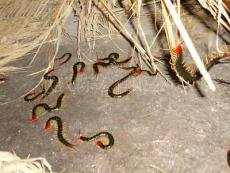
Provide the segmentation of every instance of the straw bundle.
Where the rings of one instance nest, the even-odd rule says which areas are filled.
[[[148,68],[154,72],[159,69],[155,62],[160,62],[155,55],[154,47],[163,28],[165,31],[169,49],[175,48],[178,43],[184,42],[196,64],[210,87],[214,90],[215,88],[209,75],[203,65],[198,54],[195,49],[187,32],[183,26],[180,16],[180,0],[173,0],[174,4],[169,0],[79,0],[48,0],[24,0],[20,1],[14,0],[0,0],[0,36],[1,40],[0,49],[0,68],[0,72],[10,69],[8,64],[28,53],[35,49],[34,58],[45,43],[53,42],[57,43],[52,55],[54,57],[57,52],[64,23],[71,11],[73,6],[77,20],[77,53],[79,59],[84,54],[81,50],[81,44],[85,41],[92,52],[95,46],[95,40],[106,37],[113,40],[113,35],[119,35],[124,37],[130,42],[138,56],[137,61],[140,65],[145,64]],[[229,5],[229,1],[225,0],[198,0],[202,6],[212,14],[219,24],[223,25],[226,29],[230,31]],[[153,14],[148,14],[155,17],[153,23],[156,26],[160,19],[160,28],[155,28],[156,36],[150,40],[144,30],[144,24],[141,20],[145,14],[144,5],[150,5],[155,9]],[[175,33],[180,32],[180,39]],[[171,28],[176,25],[177,29]],[[12,68],[11,66],[11,70],[19,70]],[[132,24],[132,29],[129,28]]]
[[[58,42],[60,38],[58,36],[58,32],[61,32],[61,28],[62,28],[67,17],[71,11],[71,7],[73,0],[12,0],[0,0],[0,70],[0,74],[9,71],[16,70],[19,68],[14,68],[11,66],[9,64],[33,50],[35,50],[34,59],[43,44],[51,42]]]
[[[210,11],[210,12],[213,16],[218,22],[219,23],[221,23],[224,27],[230,31],[230,15],[229,17],[230,11],[230,1],[228,0],[209,0],[203,1],[205,0],[199,0],[200,4],[206,9]]]
[[[51,167],[50,165],[45,158],[31,158],[23,159],[19,158],[16,154],[13,154],[9,152],[6,152],[0,151],[0,172],[3,173],[52,173]]]

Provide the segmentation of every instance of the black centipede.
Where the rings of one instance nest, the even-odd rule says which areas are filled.
[[[85,63],[80,61],[80,62],[75,63],[73,66],[73,73],[71,81],[71,82],[74,86],[74,82],[78,74],[79,73],[83,73],[85,67]],[[80,69],[77,68],[80,66]]]
[[[49,71],[44,75],[44,79],[47,80],[52,80],[53,81],[51,85],[47,90],[43,96],[42,99],[43,99],[49,95],[55,88],[57,85],[59,81],[58,77],[54,75],[50,75],[52,76],[48,75],[55,70],[53,69]]]
[[[115,94],[114,91],[115,87],[119,85],[121,83],[126,80],[133,75],[131,74],[133,73],[129,73],[129,74],[122,78],[117,81],[110,86],[108,90],[108,95],[113,98],[117,97],[115,98],[122,97],[128,94],[132,89],[130,88],[126,91],[122,92],[124,93]]]
[[[122,92],[124,93],[115,94],[114,91],[115,87],[119,85],[121,83],[128,79],[129,77],[133,76],[135,77],[139,75],[143,72],[147,73],[148,75],[153,76],[157,74],[157,72],[153,73],[149,72],[148,70],[144,70],[140,69],[140,68],[137,64],[137,66],[128,67],[122,68],[127,70],[132,69],[132,70],[129,74],[122,78],[117,81],[110,86],[108,90],[108,95],[113,98],[117,98],[122,97],[128,94],[131,90],[131,88],[130,88],[126,91]]]
[[[60,109],[61,105],[62,105],[62,101],[64,96],[64,93],[62,93],[58,98],[55,106],[53,107],[50,106],[46,103],[40,103],[34,106],[32,110],[32,115],[31,120],[33,121],[37,120],[37,113],[36,113],[38,108],[40,108],[40,107],[44,109],[48,112],[50,112],[54,110]]]
[[[106,137],[108,139],[108,143],[106,144],[105,144],[100,140],[97,141],[96,144],[97,145],[101,148],[103,149],[107,149],[111,148],[114,144],[114,138],[111,133],[107,132],[103,132],[105,131],[101,132],[100,132],[95,135],[94,135],[90,137],[80,136],[80,139],[83,141],[92,141],[102,137]]]
[[[48,129],[54,127],[57,129],[57,136],[59,141],[63,144],[68,147],[73,148],[77,145],[73,144],[66,139],[63,134],[63,122],[61,118],[57,116],[52,116],[54,117],[49,118],[46,123],[45,125],[45,129]]]
[[[66,53],[64,54],[60,57],[55,59],[55,62],[57,60],[61,60],[65,58],[66,56],[66,59],[61,63],[58,65],[60,66],[68,62],[72,56],[72,54],[70,53]]]
[[[182,83],[187,85],[191,85],[193,84],[200,79],[201,79],[202,76],[198,69],[187,64],[183,58],[183,55],[182,48],[180,45],[175,48],[177,49],[172,49],[170,53],[171,55],[170,63],[171,67],[171,68],[175,73],[178,78],[181,82]],[[221,63],[218,61],[228,56],[230,55],[226,53],[219,54],[221,53],[213,53],[202,60],[208,72],[215,64]]]
[[[35,92],[30,93],[28,94],[24,97],[24,101],[27,101],[28,102],[36,100],[36,99],[45,93],[45,91],[46,91],[44,86],[43,86],[41,91],[39,93],[35,95]]]

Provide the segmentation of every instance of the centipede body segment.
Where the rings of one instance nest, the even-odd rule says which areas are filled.
[[[45,129],[54,128],[56,129],[57,133],[58,140],[63,144],[68,147],[73,148],[76,146],[76,145],[70,142],[65,138],[67,137],[64,137],[63,132],[63,122],[61,118],[57,116],[52,116],[54,117],[49,118],[46,123],[45,125]]]
[[[61,105],[62,105],[62,101],[64,96],[64,93],[62,93],[58,98],[55,106],[52,107],[50,106],[46,103],[40,103],[34,106],[32,110],[32,115],[31,120],[33,121],[37,120],[37,110],[38,108],[42,108],[48,112],[50,112],[54,110],[60,109]]]

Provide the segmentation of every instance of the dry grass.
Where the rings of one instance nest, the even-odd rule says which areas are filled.
[[[140,19],[142,15],[142,7],[147,3],[157,7],[161,2],[161,11],[164,17],[164,22],[161,29],[164,27],[168,43],[169,50],[174,48],[183,41],[190,52],[190,53],[195,63],[203,75],[205,80],[211,89],[215,91],[215,87],[208,72],[206,70],[199,55],[196,50],[180,18],[180,0],[176,0],[176,12],[170,0],[164,0],[158,1],[154,0],[150,1],[135,0],[120,1],[120,5],[117,1],[95,0],[90,0],[86,2],[84,0],[80,0],[75,5],[76,14],[79,22],[78,33],[85,33],[83,38],[78,34],[78,54],[80,59],[81,54],[80,45],[83,40],[85,38],[92,51],[94,49],[95,41],[97,36],[105,37],[105,35],[112,40],[111,34],[114,30],[114,28],[126,38],[133,46],[136,52],[138,52],[139,57],[152,71],[159,70],[155,62],[160,62],[153,54],[151,49],[153,44],[157,40],[158,32],[151,42],[147,41],[145,33],[143,29],[143,24]],[[229,17],[226,11],[227,9],[225,4],[220,1],[217,2],[214,0],[201,1],[204,8],[208,9],[218,22],[229,30]],[[130,19],[124,23],[121,18],[118,17],[123,10],[123,16],[126,16]],[[136,32],[135,33],[127,27],[126,23],[131,23],[134,25]],[[109,33],[102,33],[103,29],[107,30]],[[214,7],[220,9],[213,11]],[[157,21],[156,14],[153,14]],[[172,27],[176,24],[176,29]],[[100,28],[99,26],[103,26],[104,28]],[[217,43],[217,50],[219,50]],[[174,33],[180,33],[178,35]]]
[[[15,154],[8,152],[6,152],[0,151],[0,172],[3,173],[52,173],[51,167],[50,165],[45,158],[32,158],[22,159],[20,158]]]
[[[61,29],[64,25],[65,20],[70,13],[73,0],[56,0],[58,1],[50,0],[19,0],[21,1],[13,0],[0,0],[0,40],[0,69],[5,69],[0,71],[1,74],[4,71],[8,71],[8,67],[12,70],[9,65],[10,63],[15,61],[23,56],[28,53],[33,54],[34,59],[42,46],[43,45],[52,42],[58,43],[60,40],[60,35]],[[34,61],[32,59],[31,63]]]
[[[130,42],[138,56],[136,60],[141,66],[143,61],[147,67],[153,71],[159,70],[156,63],[162,63],[154,55],[153,46],[156,42],[159,34],[163,28],[165,29],[169,50],[173,48],[181,42],[185,42],[186,46],[189,50],[196,64],[200,70],[211,89],[214,90],[214,86],[209,75],[205,69],[194,46],[193,45],[187,31],[183,28],[183,24],[180,19],[180,0],[175,0],[176,12],[173,12],[173,8],[168,4],[172,4],[170,0],[89,0],[55,0],[23,0],[19,1],[15,0],[0,0],[0,36],[1,40],[0,49],[0,74],[7,70],[11,63],[28,53],[33,54],[33,58],[30,64],[31,65],[44,44],[49,44],[51,48],[47,57],[50,61],[49,67],[53,65],[53,59],[57,53],[65,21],[74,7],[78,25],[76,29],[77,43],[76,47],[78,58],[81,59],[85,52],[81,50],[81,43],[86,42],[90,51],[94,51],[96,40],[102,38],[106,37],[112,41],[114,35],[122,35]],[[230,31],[230,22],[228,5],[226,1],[218,0],[198,0],[203,7],[210,11],[216,21]],[[157,19],[164,20],[159,30],[155,28],[156,36],[149,42],[143,28],[144,24],[140,19],[145,15],[152,15],[156,19],[153,22],[156,27]],[[154,14],[147,14],[142,9],[147,4],[152,6],[156,9]],[[134,29],[127,28],[127,23],[133,25]],[[219,48],[217,38],[217,50],[220,51]],[[176,24],[177,29],[171,27]],[[128,19],[125,22],[124,17]],[[179,35],[174,34],[180,32]]]

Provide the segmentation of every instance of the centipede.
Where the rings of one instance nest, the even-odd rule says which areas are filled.
[[[70,142],[66,138],[63,134],[63,121],[60,117],[56,116],[52,116],[54,117],[49,118],[46,123],[45,125],[45,129],[54,128],[55,128],[57,132],[57,136],[59,141],[66,146],[71,148],[75,148],[76,145]]]
[[[122,78],[117,81],[110,86],[108,90],[108,95],[113,98],[116,98],[114,97],[118,98],[123,97],[128,94],[129,94],[132,89],[133,88],[130,88],[125,91],[121,93],[115,94],[114,91],[115,87],[116,87],[120,84],[126,80],[133,75],[131,74],[133,73],[129,73],[129,74]]]
[[[137,76],[138,76],[144,72],[151,76],[155,76],[157,74],[157,70],[155,73],[153,73],[147,70],[142,70],[139,66],[140,65],[135,66],[122,68],[128,70],[132,69],[132,70],[129,74],[122,78],[117,81],[110,86],[108,90],[108,95],[113,98],[120,98],[125,96],[131,92],[132,88],[130,88],[127,90],[121,93],[115,94],[114,91],[115,87],[116,87],[123,82],[132,76],[136,77]]]
[[[197,81],[201,79],[202,77],[201,72],[200,74],[199,69],[194,66],[188,65],[184,59],[183,58],[183,53],[182,48],[180,45],[170,51],[171,57],[170,62],[171,68],[175,73],[178,78],[182,84],[188,85],[192,85]],[[220,60],[230,55],[226,53],[212,53],[211,55],[206,57],[202,60],[208,72],[215,64],[219,63],[219,59]]]
[[[61,108],[63,98],[65,94],[63,92],[58,98],[55,106],[52,107],[50,106],[46,103],[40,103],[34,106],[32,110],[32,115],[31,119],[32,121],[36,121],[38,119],[37,116],[37,109],[39,108],[43,108],[45,111],[50,112],[54,110],[57,110]]]
[[[49,71],[44,75],[43,79],[44,78],[46,80],[52,80],[53,81],[51,85],[47,90],[43,96],[42,99],[43,99],[49,95],[56,87],[59,81],[58,77],[54,75],[50,75],[52,76],[48,75],[55,70],[53,69]]]
[[[73,73],[71,81],[72,85],[74,85],[74,82],[79,72],[80,74],[83,73],[85,67],[85,63],[80,61],[80,62],[75,63],[73,66]],[[80,66],[80,69],[77,68]]]
[[[24,101],[27,101],[28,102],[36,100],[38,98],[46,92],[45,87],[43,86],[41,91],[38,93],[37,94],[34,92],[28,94],[24,97]]]
[[[66,53],[64,54],[60,57],[55,59],[55,61],[64,59],[66,56],[66,59],[58,65],[60,66],[68,62],[72,56],[72,54],[70,53]]]
[[[112,134],[108,132],[102,131],[104,132],[100,132],[95,135],[88,137],[82,136],[81,134],[80,139],[83,141],[92,141],[97,140],[96,142],[96,145],[100,147],[102,149],[107,149],[111,148],[114,144],[114,138]],[[96,139],[100,138],[102,137],[106,137],[108,139],[108,143],[106,144],[103,143],[103,141],[99,140]]]

